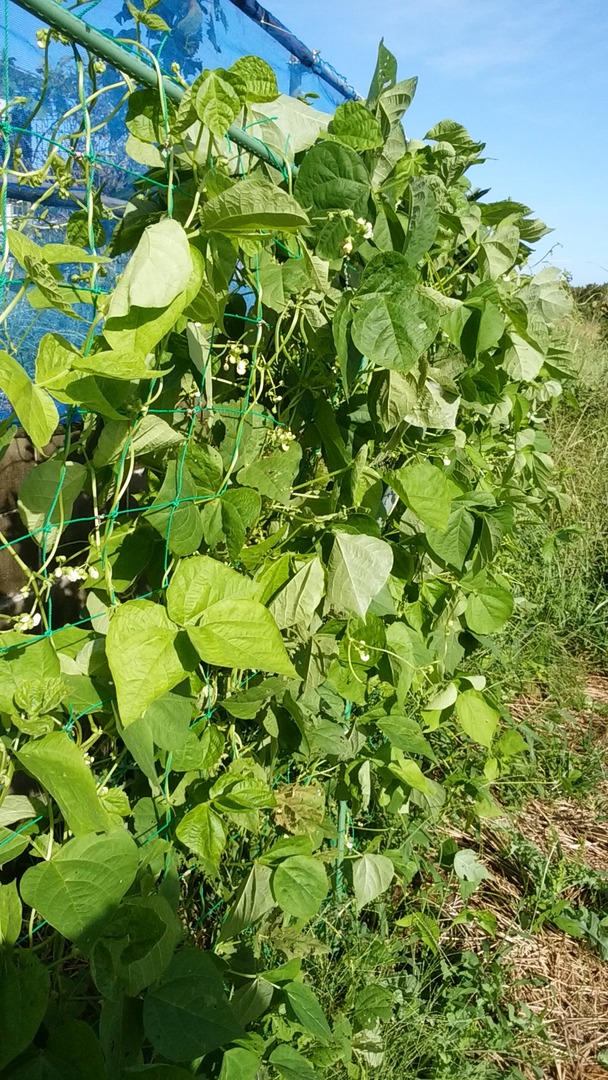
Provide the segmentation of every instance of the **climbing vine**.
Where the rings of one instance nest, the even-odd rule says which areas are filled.
[[[512,614],[515,599],[495,560],[523,517],[542,516],[558,497],[543,416],[559,389],[565,361],[550,332],[569,307],[556,271],[529,272],[527,258],[545,229],[522,203],[486,201],[467,176],[484,149],[456,122],[442,120],[420,141],[405,139],[402,122],[417,80],[397,81],[394,59],[382,45],[368,100],[343,103],[332,118],[278,95],[273,71],[254,56],[198,76],[175,107],[163,93],[122,82],[129,153],[143,173],[122,216],[107,207],[92,146],[99,65],[77,59],[81,125],[60,136],[46,161],[27,171],[18,152],[9,164],[15,182],[83,183],[82,204],[68,217],[65,242],[40,244],[26,219],[8,233],[5,271],[18,280],[3,318],[20,302],[61,313],[82,331],[79,345],[56,331],[41,336],[32,379],[9,346],[0,355],[0,383],[18,423],[43,456],[18,492],[23,532],[39,546],[37,566],[25,566],[24,609],[0,635],[0,965],[0,1070],[7,1076],[120,1077],[310,1078],[341,1063],[350,1077],[362,1077],[377,1054],[382,1007],[329,1022],[305,976],[309,949],[340,950],[341,929],[387,902],[389,886],[400,886],[391,926],[407,928],[410,866],[401,840],[405,821],[435,819],[447,803],[471,819],[497,812],[495,785],[528,745],[486,683],[483,656]],[[271,152],[262,161],[225,138],[231,124],[255,128]],[[57,588],[69,585],[78,609],[66,625],[57,617]],[[468,886],[480,868],[461,860]]]

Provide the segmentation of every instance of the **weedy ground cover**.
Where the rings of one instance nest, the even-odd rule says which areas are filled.
[[[58,424],[57,400],[67,408],[64,441],[29,474],[18,495],[23,530],[41,549],[37,568],[24,566],[28,610],[0,633],[1,833],[0,1069],[6,1077],[255,1079],[388,1076],[540,1076],[556,1055],[542,1018],[514,994],[496,911],[477,903],[494,877],[482,838],[526,793],[581,795],[594,745],[579,748],[542,711],[545,728],[509,709],[515,670],[548,671],[547,649],[519,664],[533,611],[563,634],[552,607],[589,599],[603,555],[601,530],[585,546],[585,580],[526,596],[526,580],[577,532],[555,468],[548,429],[553,424],[564,464],[594,432],[591,397],[575,421],[555,403],[574,381],[563,325],[572,303],[557,271],[525,272],[530,252],[547,228],[513,200],[486,202],[467,174],[483,163],[483,146],[454,121],[441,121],[421,140],[406,140],[402,122],[417,80],[398,81],[393,56],[382,46],[367,101],[348,102],[325,119],[278,95],[274,73],[261,59],[244,57],[227,70],[203,71],[175,106],[164,94],[120,81],[131,152],[147,179],[109,235],[90,139],[117,90],[94,63],[75,56],[83,127],[66,133],[35,176],[60,190],[83,180],[87,204],[68,220],[66,243],[40,245],[27,219],[7,235],[17,290],[3,317],[20,301],[78,319],[83,299],[96,299],[80,346],[55,331],[42,336],[31,380],[9,335],[0,359],[0,384],[28,436],[42,453]],[[604,948],[601,879],[533,858],[523,833],[515,845],[529,863],[513,917],[516,933],[555,926]],[[71,625],[57,624],[52,585],[64,577],[81,585],[81,612]],[[266,160],[236,152],[225,132],[234,123],[262,125]],[[598,599],[591,615],[579,609],[580,640],[591,655],[604,609]],[[67,525],[85,519],[86,537],[76,552],[61,547]],[[25,179],[13,145],[8,174]]]

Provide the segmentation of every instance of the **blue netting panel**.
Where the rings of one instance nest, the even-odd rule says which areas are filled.
[[[44,73],[44,24],[10,0],[4,0],[0,40],[4,85],[0,93],[3,123],[4,165],[9,171],[4,183],[4,218],[7,228],[21,228],[38,243],[65,242],[67,223],[74,211],[85,206],[85,186],[91,178],[84,165],[85,141],[77,73],[79,56],[84,63],[84,94],[89,95],[92,89],[83,50],[69,42],[51,41],[48,70]],[[275,70],[281,93],[306,99],[312,107],[328,114],[354,93],[347,83],[253,0],[161,0],[154,10],[170,26],[170,33],[151,32],[141,26],[141,41],[157,58],[163,72],[171,77],[172,64],[178,63],[182,76],[190,83],[204,67],[228,67],[238,58],[249,53],[263,57]],[[135,160],[126,141],[124,83],[100,96],[98,103],[90,111],[93,124],[94,187],[101,190],[105,219],[97,225],[102,234],[98,247],[106,242],[126,203],[136,191],[162,195],[162,171],[151,182],[149,163]],[[0,348],[5,348],[31,372],[41,336],[53,330],[80,346],[87,330],[95,297],[82,293],[83,304],[73,310],[83,316],[82,322],[44,304],[38,310],[25,298],[14,307],[0,330]],[[71,10],[89,25],[115,39],[133,42],[137,35],[135,22],[122,0],[95,0],[71,5]],[[4,268],[0,305],[4,309],[19,288],[22,272],[9,256]],[[122,264],[119,257],[100,275],[97,286],[100,293],[109,289]],[[109,67],[95,76],[99,89],[121,81],[115,69]],[[6,414],[6,402],[0,398],[0,416]],[[62,169],[66,172],[65,190],[61,190]],[[0,237],[0,250],[5,252],[5,236]]]

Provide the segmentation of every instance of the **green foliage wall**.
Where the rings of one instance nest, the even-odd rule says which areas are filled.
[[[509,584],[492,566],[522,516],[544,515],[556,494],[543,415],[557,393],[565,356],[552,343],[551,328],[569,308],[556,271],[525,272],[530,248],[546,231],[522,203],[483,201],[467,176],[484,149],[456,122],[441,121],[420,141],[406,140],[401,123],[417,81],[397,82],[394,60],[383,47],[368,100],[340,105],[327,130],[300,104],[277,99],[272,131],[290,135],[290,150],[275,168],[235,153],[223,136],[277,95],[273,72],[251,56],[226,71],[202,72],[176,110],[152,91],[128,89],[130,139],[156,186],[134,196],[106,249],[98,250],[100,214],[92,161],[87,206],[71,217],[68,245],[37,245],[22,229],[8,239],[30,305],[78,315],[74,308],[124,254],[129,258],[111,293],[98,290],[95,317],[80,351],[56,333],[42,338],[32,382],[9,351],[0,355],[0,384],[34,445],[43,449],[59,422],[54,400],[69,407],[64,446],[35,468],[18,495],[23,526],[41,547],[41,569],[29,573],[29,611],[0,635],[0,851],[5,883],[0,886],[2,1076],[122,1077],[314,1078],[341,1060],[352,1077],[365,1075],[378,1014],[329,1024],[302,973],[302,958],[333,921],[364,913],[394,882],[407,890],[409,868],[398,835],[404,819],[439,815],[447,799],[471,815],[494,813],[493,785],[525,746],[479,672],[475,656],[506,623],[514,606]],[[52,585],[60,577],[83,585],[83,617],[63,629],[53,624]],[[65,563],[60,540],[85,496],[91,509],[87,543]],[[29,777],[28,795],[11,785],[16,772]],[[131,478],[143,468],[146,490],[135,493]],[[455,777],[449,770],[456,750],[465,764]],[[462,860],[463,881],[478,872]]]

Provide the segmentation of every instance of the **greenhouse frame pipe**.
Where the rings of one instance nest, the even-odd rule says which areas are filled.
[[[158,88],[158,78],[155,69],[138,57],[133,55],[115,40],[98,31],[53,0],[12,0],[16,4],[54,29],[59,31],[88,50],[145,86]],[[256,156],[282,171],[286,164],[263,143],[232,124],[227,133],[227,137],[242,149]],[[185,92],[182,86],[163,75],[162,80],[167,98],[178,105]]]

